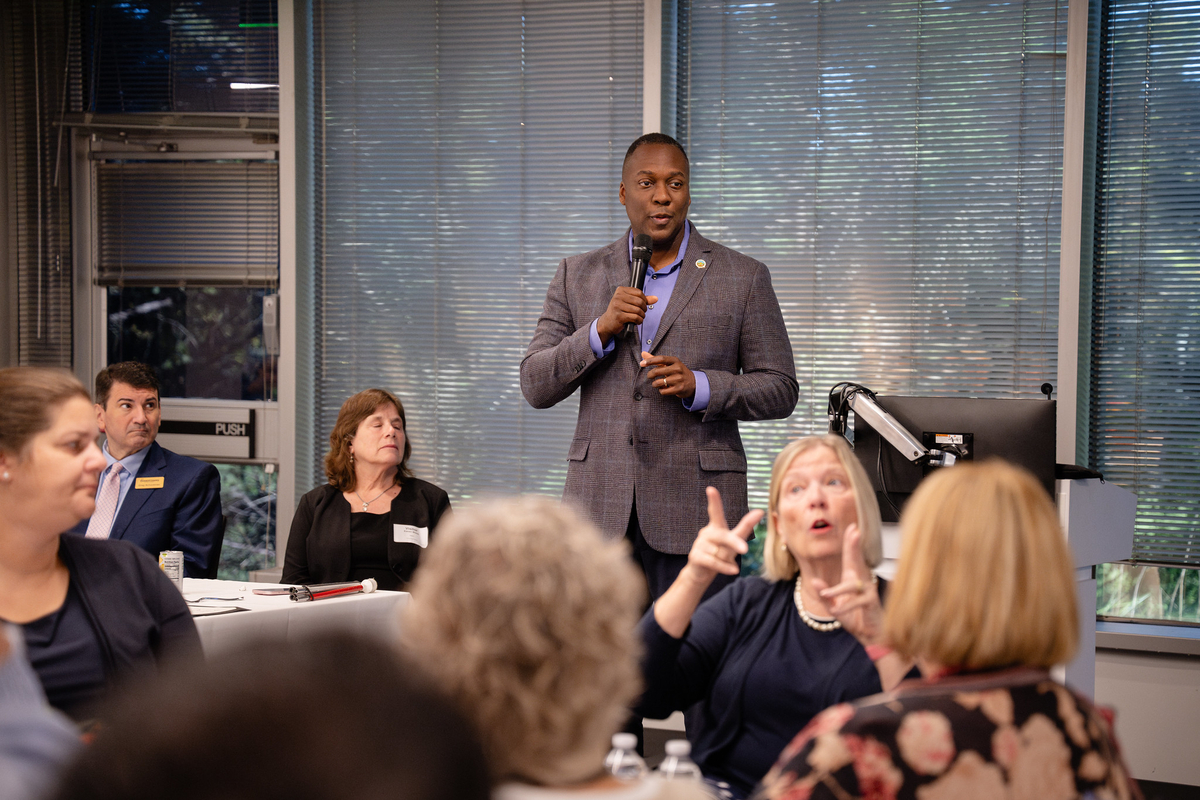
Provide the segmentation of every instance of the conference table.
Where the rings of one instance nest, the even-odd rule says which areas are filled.
[[[288,595],[256,595],[252,591],[286,586],[279,584],[184,578],[183,594],[189,605],[206,654],[213,655],[258,640],[298,640],[324,631],[339,631],[384,638],[393,638],[398,630],[398,615],[411,599],[409,593],[378,590],[370,594],[360,593],[305,602],[292,601]]]

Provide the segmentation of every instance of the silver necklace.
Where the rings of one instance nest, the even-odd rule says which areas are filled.
[[[367,511],[369,505],[377,500],[393,488],[394,484],[388,487],[369,501],[364,501],[362,497],[356,489],[354,493],[361,503],[363,512]]]
[[[805,624],[816,631],[823,632],[829,632],[837,630],[842,627],[842,623],[838,620],[834,619],[830,621],[819,621],[807,612],[804,606],[802,598],[802,584],[800,575],[797,574],[795,590],[794,591],[794,601],[800,617]]]

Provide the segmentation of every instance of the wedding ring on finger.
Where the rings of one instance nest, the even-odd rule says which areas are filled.
[[[861,594],[865,592],[865,584],[860,578],[857,582],[855,592]]]

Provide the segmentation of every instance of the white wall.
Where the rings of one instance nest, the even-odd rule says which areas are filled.
[[[1116,733],[1132,775],[1138,779],[1200,786],[1200,656],[1180,655],[1097,648],[1096,656],[1095,700],[1098,704],[1111,707],[1116,710]]]

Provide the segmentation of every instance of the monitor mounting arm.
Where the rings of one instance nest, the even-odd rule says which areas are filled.
[[[829,396],[829,431],[845,437],[848,414],[851,410],[912,463],[936,466],[951,466],[957,461],[957,455],[951,451],[927,448],[902,425],[875,401],[875,393],[861,385],[842,381],[831,388]]]

